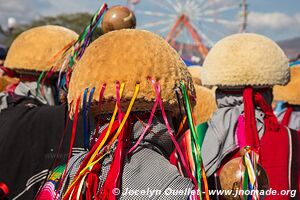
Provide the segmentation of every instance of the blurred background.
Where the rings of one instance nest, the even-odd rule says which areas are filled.
[[[174,48],[175,47],[185,61],[190,64],[201,64],[206,53],[216,41],[229,34],[240,32],[254,32],[266,35],[276,41],[281,46],[292,61],[300,60],[300,0],[187,0],[111,0],[107,1],[95,0],[0,0],[0,57],[4,54],[14,38],[23,31],[29,28],[46,24],[50,24],[61,25],[70,28],[79,33],[88,24],[93,13],[105,2],[110,6],[120,4],[130,7],[136,15],[137,23],[137,28],[145,29],[156,32],[166,38]],[[96,34],[101,34],[100,28]]]

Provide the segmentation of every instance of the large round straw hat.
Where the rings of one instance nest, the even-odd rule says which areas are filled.
[[[291,72],[291,79],[289,83],[285,86],[274,86],[273,90],[274,98],[275,101],[284,101],[290,103],[288,104],[296,105],[300,105],[300,93],[299,89],[300,85],[300,64],[289,68]]]
[[[59,26],[50,25],[46,25],[30,29],[20,34],[13,42],[9,50],[5,61],[4,66],[13,70],[21,72],[24,71],[32,71],[37,72],[46,71],[50,69],[54,63],[48,62],[67,45],[73,41],[77,40],[78,36],[75,32],[69,29]]]
[[[80,96],[82,97],[85,88],[90,88],[95,87],[95,94],[93,97],[93,103],[98,102],[99,94],[103,84],[107,84],[104,94],[101,106],[103,112],[112,112],[116,99],[116,82],[125,83],[125,88],[121,100],[122,109],[126,110],[130,100],[133,96],[137,83],[140,83],[140,90],[133,107],[131,111],[143,111],[152,109],[156,96],[154,88],[149,78],[150,77],[161,84],[161,98],[166,110],[174,111],[178,108],[177,99],[174,91],[182,82],[190,92],[194,95],[194,89],[190,74],[182,60],[178,54],[164,39],[157,35],[147,31],[131,29],[122,29],[124,30],[113,31],[103,35],[97,39],[87,48],[85,53],[74,70],[70,81],[68,97],[68,103],[74,102]]]
[[[195,124],[200,124],[204,122],[207,122],[212,116],[214,112],[217,108],[215,98],[214,89],[209,89],[205,87],[201,86],[201,81],[200,76],[202,69],[202,67],[198,66],[196,67],[189,67],[188,69],[191,74],[195,89],[196,93],[196,102],[193,113],[194,113]]]
[[[289,72],[288,59],[280,47],[269,38],[257,34],[249,33],[242,33],[240,34],[236,34],[226,37],[215,44],[215,46],[211,49],[204,62],[203,67],[204,69],[202,73],[202,84],[206,86],[214,86],[237,87],[249,85],[258,87],[262,86],[285,85],[289,80]]]

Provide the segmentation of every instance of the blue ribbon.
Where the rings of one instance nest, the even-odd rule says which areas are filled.
[[[300,65],[300,61],[296,61],[291,63],[288,65],[291,67],[298,65]]]
[[[88,138],[90,138],[91,129],[90,128],[90,114],[89,116],[90,111],[90,107],[92,102],[92,98],[95,90],[95,87],[93,87],[90,92],[88,104],[87,108],[88,112],[87,116],[88,118],[87,122],[88,124]]]
[[[84,91],[83,101],[82,105],[83,111],[83,123],[84,139],[84,148],[87,149],[88,149],[89,139],[89,135],[87,127],[87,110],[86,105],[87,95],[88,89],[87,87]]]

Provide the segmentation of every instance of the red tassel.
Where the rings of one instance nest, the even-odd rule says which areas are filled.
[[[116,200],[117,196],[114,194],[112,192],[114,188],[120,188],[121,184],[121,178],[125,155],[126,155],[125,150],[128,146],[127,142],[129,141],[130,137],[131,130],[130,129],[130,123],[131,122],[127,121],[120,134],[118,138],[118,143],[114,153],[114,157],[112,163],[111,163],[109,172],[103,187],[102,192],[103,190],[103,195],[101,195],[102,199],[107,200]]]
[[[254,98],[253,91],[252,87],[246,87],[244,90],[243,94],[245,119],[245,135],[247,146],[253,147],[256,150],[258,150],[260,145],[259,144],[259,138],[257,130],[255,115],[254,106]]]

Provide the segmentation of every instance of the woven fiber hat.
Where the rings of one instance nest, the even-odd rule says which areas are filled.
[[[201,86],[201,81],[200,76],[202,68],[203,67],[197,66],[193,67],[189,67],[188,69],[192,76],[193,81],[196,93],[196,104],[194,108],[194,113],[195,125],[200,124],[209,120],[217,108],[215,100],[214,89],[209,89],[205,87]]]
[[[285,85],[289,80],[289,72],[288,59],[280,47],[269,38],[257,34],[249,33],[243,33],[239,34],[236,34],[226,37],[218,42],[210,51],[205,60],[203,66],[202,81],[202,85],[209,86],[233,87],[250,86],[256,86],[260,87],[262,86]]]
[[[192,77],[193,81],[193,83],[198,85],[202,85],[200,77],[200,75],[202,68],[201,66],[190,66],[189,68],[188,66],[188,71],[189,71]]]
[[[284,101],[290,103],[288,104],[296,105],[300,105],[300,94],[299,90],[300,82],[300,64],[289,68],[291,72],[291,79],[289,83],[285,86],[274,86],[273,90],[274,98],[275,101]]]
[[[74,102],[78,97],[82,95],[85,89],[95,87],[95,94],[92,99],[94,103],[99,101],[99,93],[104,83],[106,86],[101,107],[101,111],[111,113],[113,110],[116,99],[116,82],[125,83],[125,88],[121,100],[122,109],[126,109],[130,100],[133,96],[137,83],[140,83],[140,90],[134,104],[132,111],[140,111],[151,110],[156,94],[149,77],[160,83],[161,87],[161,97],[165,109],[172,111],[178,108],[177,100],[174,90],[182,82],[190,92],[194,95],[194,88],[192,83],[190,74],[182,60],[176,51],[161,37],[153,33],[146,31],[130,29],[122,29],[124,30],[113,31],[103,35],[93,42],[88,48],[74,70],[70,81],[68,97],[68,102]]]
[[[51,25],[42,26],[30,29],[20,34],[13,42],[8,52],[4,65],[5,67],[19,72],[26,71],[40,72],[49,70],[54,63],[49,63],[50,60],[60,51],[70,43],[77,40],[78,36],[75,32],[64,27]]]

